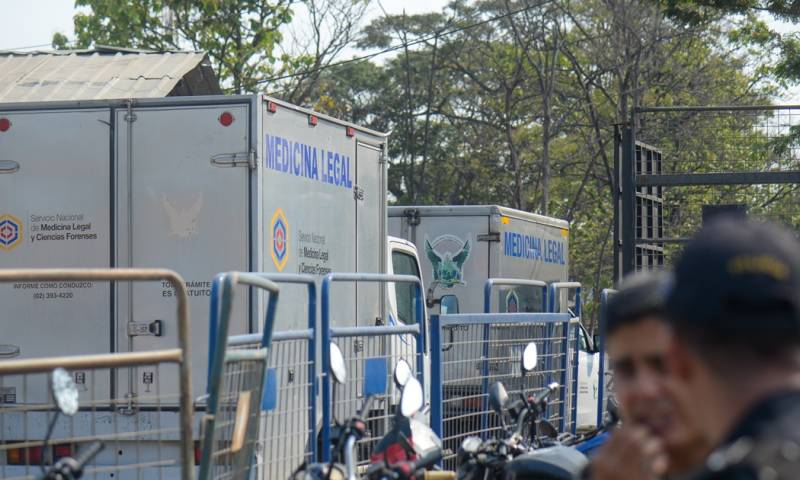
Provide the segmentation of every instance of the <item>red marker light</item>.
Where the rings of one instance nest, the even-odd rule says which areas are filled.
[[[271,101],[270,100],[267,104],[267,110],[271,113],[276,113],[277,109],[277,104]]]
[[[53,448],[53,457],[54,461],[66,457],[72,457],[73,453],[71,444],[62,444],[60,445],[55,445]]]
[[[309,125],[314,126],[316,126],[318,123],[318,118],[314,115],[309,115],[308,120]]]
[[[219,123],[224,126],[226,127],[230,126],[233,123],[234,119],[233,115],[229,112],[226,111],[221,114],[219,118]]]
[[[347,127],[346,129],[346,133],[347,137],[354,137],[355,133],[355,131],[353,127]]]
[[[5,132],[9,130],[11,126],[11,121],[6,118],[0,118],[0,132]]]

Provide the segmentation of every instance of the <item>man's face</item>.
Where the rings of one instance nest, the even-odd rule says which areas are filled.
[[[620,328],[610,335],[607,341],[607,348],[614,374],[614,389],[619,405],[623,422],[644,426],[653,434],[661,439],[670,456],[676,455],[690,447],[695,450],[700,436],[698,432],[692,428],[679,408],[674,395],[673,380],[668,373],[665,362],[672,335],[670,327],[658,318],[646,317],[640,321]]]

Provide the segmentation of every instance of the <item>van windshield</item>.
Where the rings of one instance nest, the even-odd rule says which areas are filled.
[[[414,299],[414,285],[410,283],[395,283],[398,320],[405,324],[410,324],[415,323],[413,299]],[[411,275],[419,278],[419,273],[415,259],[412,255],[401,251],[393,250],[392,255],[393,274],[402,275]]]

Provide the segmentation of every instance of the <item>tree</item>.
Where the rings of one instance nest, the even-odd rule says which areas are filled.
[[[83,48],[96,44],[163,51],[189,48],[206,52],[223,84],[223,88],[230,93],[242,93],[257,90],[257,80],[272,74],[276,63],[275,46],[282,38],[280,28],[292,19],[291,0],[144,0],[136,2],[121,0],[76,0],[76,7],[88,7],[89,13],[77,13],[74,18],[75,40],[74,47]],[[53,38],[57,47],[64,46],[61,38]]]
[[[723,14],[733,17],[743,17],[748,19],[748,26],[739,35],[738,40],[743,43],[750,42],[768,50],[777,57],[772,72],[778,77],[793,83],[800,81],[800,61],[798,57],[800,50],[800,38],[794,33],[782,34],[772,29],[764,22],[758,19],[757,15],[763,13],[771,15],[775,18],[796,25],[800,22],[800,3],[796,0],[659,0],[665,7],[666,14],[672,18],[689,25],[700,23],[711,17]]]
[[[76,6],[88,8],[88,13],[77,13],[74,18],[75,41],[70,45],[63,34],[55,34],[52,41],[55,48],[87,48],[96,44],[158,51],[188,49],[206,52],[226,92],[238,94],[266,89],[298,104],[310,102],[309,95],[320,75],[353,40],[368,5],[369,0],[307,0],[300,5],[294,0],[144,0],[133,2],[122,0],[76,0]],[[285,47],[286,33],[291,37],[292,48]]]

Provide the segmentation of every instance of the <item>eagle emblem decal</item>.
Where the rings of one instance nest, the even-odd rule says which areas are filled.
[[[426,237],[425,242],[425,249],[426,255],[431,263],[433,272],[433,281],[431,287],[439,285],[445,288],[451,288],[456,285],[465,285],[463,278],[463,266],[469,257],[471,245],[469,239],[462,240],[453,235],[442,235],[431,242]],[[450,247],[443,251],[442,247]]]

